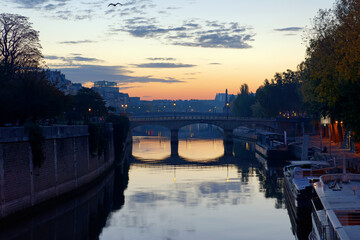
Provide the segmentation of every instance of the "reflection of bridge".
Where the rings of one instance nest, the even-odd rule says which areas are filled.
[[[233,131],[237,128],[243,126],[250,128],[259,128],[267,130],[274,131],[277,129],[277,121],[274,119],[243,118],[220,116],[205,115],[199,116],[195,116],[192,115],[188,116],[163,116],[159,117],[155,116],[149,117],[132,117],[130,120],[130,129],[140,126],[149,125],[156,125],[164,127],[170,129],[171,135],[171,155],[176,156],[178,152],[178,135],[179,129],[185,126],[195,124],[201,123],[213,125],[218,127],[222,129],[224,138],[225,155],[228,155],[230,149],[232,149],[233,137]]]
[[[156,165],[164,165],[169,166],[186,165],[207,166],[219,166],[229,164],[236,164],[239,162],[234,156],[230,155],[224,155],[218,158],[212,160],[206,161],[196,161],[189,159],[189,160],[178,155],[176,156],[173,155],[163,159],[159,160],[152,160],[150,161],[146,160],[142,160],[131,155],[130,157],[129,155],[129,160],[131,164],[140,164],[147,165],[145,164]]]

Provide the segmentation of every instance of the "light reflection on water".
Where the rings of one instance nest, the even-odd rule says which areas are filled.
[[[274,181],[259,169],[258,163],[254,160],[250,151],[249,143],[241,145],[238,150],[238,157],[224,156],[224,147],[221,139],[195,140],[188,141],[184,140],[179,140],[179,158],[186,158],[188,164],[179,165],[177,157],[170,157],[170,141],[166,139],[140,137],[133,143],[133,156],[142,161],[137,161],[131,165],[129,173],[129,184],[125,194],[125,204],[122,209],[111,214],[99,239],[263,239],[294,239],[286,210],[282,205],[281,186],[277,186],[277,176]],[[270,182],[276,185],[267,190],[267,186]],[[147,162],[152,159],[161,161]],[[199,165],[193,164],[197,161]],[[235,148],[239,147],[235,143]]]
[[[151,161],[162,160],[166,158],[170,157],[171,152],[170,145],[170,141],[167,137],[163,137],[155,136],[156,137],[148,136],[144,137],[138,136],[134,136],[133,139],[132,151],[132,155],[138,159],[140,159],[146,161]]]
[[[216,161],[220,157],[224,156],[224,147],[222,139],[188,139],[184,140],[179,140],[179,156],[189,161],[201,162]]]
[[[220,157],[224,156],[224,147],[222,139],[198,139],[191,138],[187,139],[183,139],[179,140],[178,151],[179,156],[187,161],[202,162],[212,161],[216,161]],[[168,137],[150,136],[143,137],[137,136],[133,138],[132,155],[136,158],[143,161],[151,161],[162,160],[170,157],[171,153],[170,141]]]

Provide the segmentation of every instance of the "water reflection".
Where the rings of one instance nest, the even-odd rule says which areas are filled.
[[[128,183],[128,165],[126,165],[112,170],[108,175],[89,189],[79,192],[76,197],[68,199],[61,199],[43,206],[32,213],[24,216],[17,216],[14,220],[9,219],[1,224],[0,229],[0,239],[4,240],[27,239],[45,240],[68,239],[98,239],[101,232],[111,211],[118,211],[125,203],[124,192]]]
[[[183,141],[183,147],[179,147],[179,156],[170,156],[160,161],[145,161],[139,158],[135,148],[131,158],[130,179],[129,186],[126,192],[126,204],[122,210],[113,212],[99,238],[104,239],[269,239],[269,236],[276,236],[276,239],[293,239],[290,223],[285,209],[282,203],[281,182],[276,172],[271,173],[261,170],[261,166],[254,157],[253,143],[238,141],[234,141],[234,155],[224,155],[222,142],[215,146],[223,151],[219,154],[213,144],[216,139],[201,140],[203,141],[191,141],[191,147],[186,147],[186,141]],[[195,157],[197,152],[191,152],[197,145],[211,161],[203,161],[204,158],[194,158],[191,162],[183,156]],[[155,151],[159,151],[159,147],[155,147]],[[273,188],[267,191],[266,187]]]
[[[153,161],[162,160],[168,158],[171,154],[170,141],[168,137],[159,137],[157,136],[153,137],[145,136],[147,137],[135,136],[133,137],[132,154],[135,158],[140,159],[144,161]]]
[[[224,148],[223,139],[211,139],[211,141],[208,139],[197,139],[179,140],[179,156],[189,161],[202,162],[215,161],[224,155]]]
[[[178,156],[171,156],[169,138],[162,136],[135,137],[132,147],[133,154],[127,158],[130,164],[109,174],[100,184],[72,200],[64,202],[39,213],[30,219],[24,220],[15,225],[1,226],[0,239],[102,239],[106,240],[119,239],[254,239],[293,239],[290,222],[284,204],[282,190],[283,181],[279,169],[266,169],[256,160],[254,152],[254,143],[235,140],[233,146],[233,155],[224,155],[223,141],[217,137],[207,139],[187,139],[180,139]]]
[[[180,129],[179,134],[178,151],[177,155],[181,158],[187,161],[200,162],[214,161],[224,155],[224,145],[218,128],[205,124],[193,124]],[[144,127],[138,127],[134,132],[132,150],[132,156],[142,161],[159,161],[170,157],[171,153],[171,145],[169,135],[169,131],[161,127],[151,126]]]
[[[203,139],[191,139],[187,140],[179,140],[179,146],[178,153],[179,157],[186,161],[201,162],[215,161],[224,155],[224,147],[222,139],[212,139],[211,141]],[[133,137],[132,156],[142,161],[158,161],[166,159],[171,156],[171,151],[170,142],[169,138],[163,137]]]

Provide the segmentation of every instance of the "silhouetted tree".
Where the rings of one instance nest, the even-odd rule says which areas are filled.
[[[38,32],[31,27],[31,23],[28,22],[28,18],[20,15],[14,14],[4,13],[0,15],[0,65],[1,79],[0,83],[11,79],[16,72],[21,71],[32,70],[39,67],[39,64],[42,58],[41,49]]]
[[[81,118],[85,120],[89,120],[89,118],[94,117],[98,117],[103,118],[108,114],[108,110],[106,106],[105,107],[105,102],[101,95],[92,89],[86,88],[81,88],[73,98],[73,109],[76,113],[78,118]]]
[[[22,124],[27,121],[31,121],[35,122],[39,120],[52,119],[62,114],[67,110],[68,102],[68,98],[52,84],[48,81],[44,72],[40,67],[42,58],[38,31],[34,30],[26,17],[14,14],[4,13],[0,15],[0,124],[9,123]]]
[[[39,120],[49,119],[53,119],[67,111],[69,105],[69,101],[67,96],[48,82],[43,71],[29,71],[22,73],[18,73],[0,89],[0,123],[17,123],[21,125],[27,121],[35,122]]]
[[[255,96],[251,91],[250,93],[249,88],[247,84],[243,84],[240,88],[240,91],[235,99],[232,104],[232,111],[235,116],[244,117],[251,117],[252,115],[252,110],[251,106],[255,103]]]
[[[258,88],[256,92],[256,103],[253,108],[255,116],[262,117],[274,117],[279,116],[280,113],[284,113],[288,116],[297,116],[302,114],[304,110],[304,106],[302,98],[301,85],[300,77],[298,72],[294,72],[290,70],[285,71],[287,72],[280,73],[276,73],[273,78],[270,82],[266,79],[263,85]]]

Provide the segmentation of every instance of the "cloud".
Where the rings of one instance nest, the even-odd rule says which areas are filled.
[[[167,7],[168,10],[176,10],[180,9],[180,7]]]
[[[209,65],[221,65],[221,63],[213,62],[215,63],[209,63]]]
[[[147,58],[147,60],[154,61],[174,61],[177,59],[173,58],[163,58],[157,57],[159,58]]]
[[[183,64],[179,63],[178,64],[172,63],[146,63],[142,64],[135,64],[136,67],[143,68],[184,68],[195,67],[196,65],[187,64]]]
[[[64,73],[69,80],[80,83],[91,82],[102,80],[112,81],[117,82],[125,87],[134,87],[132,86],[127,86],[128,84],[135,83],[149,83],[153,82],[169,84],[176,83],[180,83],[184,82],[184,81],[169,77],[170,78],[156,78],[152,76],[130,76],[131,71],[129,71],[123,66],[110,66],[87,64],[75,64],[71,65],[50,65],[50,68],[60,70]],[[56,56],[48,56],[53,59]]]
[[[65,6],[65,2],[57,4],[51,4],[53,3],[45,5],[44,8],[45,10],[49,11],[57,9],[57,8]]]
[[[301,27],[288,27],[286,28],[282,28],[274,29],[274,31],[285,32],[297,32],[303,30],[303,28]]]
[[[287,33],[289,34],[284,34],[284,36],[297,36],[297,34],[293,33]]]
[[[200,72],[195,72],[191,73],[186,73],[183,75],[194,75],[202,73]]]
[[[63,59],[57,56],[49,55],[48,55],[43,57],[46,59],[53,60],[54,60]]]
[[[87,62],[96,62],[103,61],[95,58],[89,58],[77,56],[78,57],[73,57],[70,59],[74,61]]]
[[[63,44],[76,44],[91,43],[95,43],[98,41],[88,40],[79,40],[77,41],[63,41],[58,43]]]
[[[126,32],[135,37],[150,38],[158,39],[167,44],[186,46],[212,48],[235,48],[240,49],[247,48],[251,48],[249,43],[254,40],[253,38],[256,34],[251,33],[252,27],[242,26],[237,23],[233,22],[226,23],[218,21],[201,21],[194,19],[182,22],[182,25],[176,26],[162,26],[158,24],[155,18],[135,17],[126,20],[122,26],[115,28],[111,28],[109,32]]]
[[[52,15],[53,18],[63,20],[82,20],[91,19],[94,17],[93,10],[87,9],[89,10],[76,11],[73,12],[69,10],[62,11],[58,11]]]
[[[14,2],[20,5],[25,8],[34,8],[38,7],[38,6],[43,4],[44,3],[49,1],[47,0],[14,0]]]
[[[125,90],[135,88],[134,86],[129,86],[127,87],[118,87],[120,91],[121,90]]]
[[[59,7],[65,6],[66,2],[70,1],[68,0],[13,0],[11,1],[19,5],[20,5],[21,8],[36,9],[40,9],[42,8],[48,11],[54,10],[55,9]]]
[[[44,56],[45,59],[52,60],[59,60],[63,62],[62,64],[56,65],[53,64],[53,66],[70,66],[75,64],[72,62],[102,62],[104,61],[96,58],[94,58],[82,57],[81,54],[70,54],[74,56],[72,57],[62,57],[50,55],[46,56]]]

